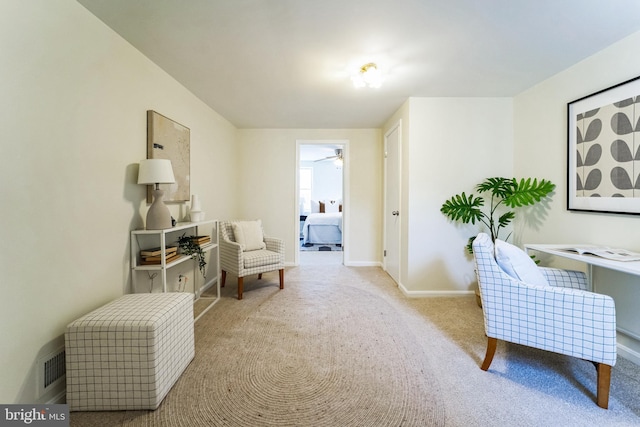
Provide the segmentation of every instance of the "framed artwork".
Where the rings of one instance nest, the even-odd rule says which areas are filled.
[[[568,210],[631,214],[640,214],[640,77],[638,77],[579,99],[568,104]]]
[[[172,184],[163,184],[163,190],[165,191],[164,202],[181,202],[190,200],[190,129],[152,110],[147,110],[147,159],[170,159],[176,182]],[[152,186],[148,186],[147,197],[147,202],[152,203]]]

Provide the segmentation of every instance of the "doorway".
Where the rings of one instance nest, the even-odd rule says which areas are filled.
[[[295,264],[332,264],[337,265],[345,263],[347,247],[347,239],[348,196],[346,192],[348,175],[348,140],[297,140],[296,198],[296,233],[299,238],[295,258]]]

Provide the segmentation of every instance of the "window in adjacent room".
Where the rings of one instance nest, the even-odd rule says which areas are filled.
[[[313,173],[313,168],[307,167],[301,167],[299,170],[300,175],[299,177],[300,199],[300,203],[301,215],[305,215],[311,212],[311,197],[312,193]]]

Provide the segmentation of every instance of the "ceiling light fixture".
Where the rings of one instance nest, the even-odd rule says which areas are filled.
[[[373,88],[379,88],[382,83],[382,75],[380,71],[375,63],[367,63],[360,68],[357,73],[352,76],[352,80],[355,87],[358,88],[366,87],[367,86]]]

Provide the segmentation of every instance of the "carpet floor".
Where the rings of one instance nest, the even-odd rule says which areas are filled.
[[[609,411],[595,406],[595,370],[590,362],[501,342],[489,372],[479,370],[486,344],[480,308],[471,297],[406,299],[382,269],[370,267],[350,268],[339,265],[307,265],[286,269],[285,290],[278,290],[277,272],[264,275],[262,280],[245,278],[244,300],[237,301],[233,277],[223,292],[221,300],[195,323],[196,356],[156,411],[71,412],[71,426],[477,426],[621,426],[640,425],[640,367],[620,358],[613,370]]]

